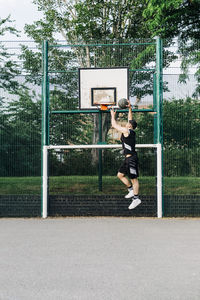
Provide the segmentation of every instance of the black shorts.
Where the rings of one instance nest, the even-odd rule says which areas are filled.
[[[139,177],[138,166],[138,160],[137,153],[136,153],[131,156],[126,158],[125,158],[124,162],[123,162],[118,171],[119,172],[126,175],[131,179],[133,179]]]

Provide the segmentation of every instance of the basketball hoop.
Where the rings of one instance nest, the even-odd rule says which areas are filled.
[[[99,110],[103,111],[107,111],[113,107],[114,105],[113,104],[103,103],[104,104],[96,105]]]
[[[100,104],[100,110],[105,111],[109,110],[108,109],[108,105],[106,104]]]

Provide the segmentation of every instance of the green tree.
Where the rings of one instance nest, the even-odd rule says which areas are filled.
[[[173,99],[170,101],[164,101],[163,106],[163,113],[164,119],[163,117],[164,137],[164,146],[172,149],[195,148],[200,147],[200,140],[199,136],[200,128],[200,112],[199,101],[196,99],[187,98],[185,99]]]
[[[199,19],[200,7],[199,0],[170,0],[166,1],[152,0],[146,1],[147,5],[143,12],[143,15],[145,19],[145,27],[147,31],[151,32],[153,36],[159,35],[161,38],[178,37],[182,40],[199,39],[200,35],[199,30],[200,21]]]
[[[0,89],[2,89],[7,92],[13,92],[18,86],[15,76],[20,73],[19,72],[16,63],[12,61],[11,56],[6,48],[3,44],[4,43],[0,42]],[[11,24],[12,22],[9,15],[8,17],[4,19],[0,18],[0,37],[5,35],[4,34],[8,32],[17,36],[18,32]],[[0,104],[2,104],[4,99],[4,98],[1,94],[0,99]]]
[[[13,59],[8,49],[4,46],[3,41],[0,44],[0,87],[1,91],[0,104],[0,138],[1,144],[0,167],[0,176],[11,176],[40,175],[40,144],[41,138],[40,134],[41,130],[40,126],[41,112],[41,103],[34,91],[31,91],[31,87],[29,82],[29,87],[25,85],[20,67]],[[3,36],[7,32],[18,35],[18,31],[13,27],[11,18],[9,17],[0,20],[0,36]]]
[[[188,99],[171,99],[171,101],[164,101],[163,106],[163,114],[164,118],[163,122],[164,132],[164,168],[165,176],[199,176],[200,174],[199,162],[198,161],[200,150],[200,140],[199,136],[200,128],[200,112],[199,101],[196,99],[186,98]]]
[[[17,99],[9,102],[4,110],[4,114],[2,114],[2,129],[0,132],[1,148],[0,163],[1,167],[0,172],[0,176],[27,176],[40,175],[40,166],[41,168],[40,160],[41,152],[40,148],[41,140],[41,101],[39,100],[34,92],[30,95],[29,90],[19,89],[18,92]]]
[[[166,39],[178,38],[178,51],[182,59],[182,68],[184,73],[180,77],[180,81],[185,82],[187,79],[188,70],[189,66],[194,65],[197,69],[196,74],[197,84],[196,91],[193,96],[196,97],[200,92],[200,59],[199,55],[200,43],[199,41],[200,37],[200,30],[199,32],[200,24],[200,4],[199,0],[170,0],[166,1],[154,0],[148,0],[147,3],[147,7],[144,9],[143,14],[145,21],[144,25],[147,31],[152,32],[152,36],[159,36]]]

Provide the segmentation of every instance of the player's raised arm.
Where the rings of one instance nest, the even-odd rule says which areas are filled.
[[[125,127],[120,126],[116,121],[115,116],[116,118],[116,111],[114,111],[113,107],[110,111],[111,115],[111,123],[112,127],[116,129],[118,131],[122,133],[126,134],[128,133],[128,129]]]
[[[133,120],[132,111],[132,107],[129,99],[128,101],[127,99],[128,103],[127,107],[129,108],[128,117],[128,121]]]

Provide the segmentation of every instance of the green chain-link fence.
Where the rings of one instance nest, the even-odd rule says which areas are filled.
[[[0,216],[39,216],[41,211],[40,204],[41,180],[41,138],[41,52],[28,46],[20,59],[21,68],[12,78],[13,86],[8,85],[5,78],[1,78],[0,95],[1,102],[0,107],[1,126],[0,131],[1,152],[0,159]],[[164,170],[164,216],[200,216],[200,136],[200,112],[199,99],[195,92],[199,80],[194,74],[196,70],[192,70],[185,82],[180,82],[180,74],[179,63],[177,60],[174,67],[166,67],[163,76],[164,85],[163,98],[163,144]],[[114,215],[119,214],[117,210],[123,200],[124,188],[115,176],[122,158],[119,150],[103,150],[103,174],[102,191],[99,191],[98,178],[98,162],[95,158],[91,159],[91,150],[50,150],[49,182],[52,205],[52,215],[61,214],[68,214],[69,210],[74,204],[74,197],[78,197],[78,204],[74,206],[74,210],[84,206],[90,207],[92,201],[97,208],[100,200],[105,207],[109,203],[113,208],[118,202]],[[130,92],[132,103],[137,109],[150,109],[153,105],[153,73],[155,54],[151,47],[145,52],[145,45],[133,50],[133,46],[126,47],[122,45],[117,47],[110,44],[101,47],[97,45],[92,46],[95,50],[90,63],[95,67],[108,66],[126,66],[128,61],[132,61],[130,81],[132,82]],[[69,110],[78,108],[78,80],[77,67],[81,65],[77,58],[83,59],[82,64],[88,67],[87,48],[81,48],[83,53],[78,55],[71,46],[67,51],[60,47],[51,49],[50,61],[51,71],[49,80],[50,92],[51,110]],[[55,145],[76,144],[93,144],[93,134],[94,122],[98,114],[92,114],[52,114],[50,120],[50,143]],[[155,215],[154,200],[156,193],[156,161],[155,150],[149,149],[138,149],[140,164],[140,188],[145,204],[145,211],[139,211],[139,215]],[[135,116],[138,121],[137,138],[137,144],[154,143],[154,112],[136,112]],[[110,120],[108,115],[105,120],[106,143],[116,143],[118,137],[110,128]],[[170,48],[165,48],[164,57],[164,66],[169,56],[174,56],[174,50],[169,54]],[[148,67],[149,71],[134,71],[142,64]],[[70,71],[66,72],[66,64],[70,64]],[[124,113],[118,116],[124,122]],[[63,195],[71,195],[72,198],[66,199]],[[140,100],[136,104],[136,94]],[[57,205],[55,197],[60,197]],[[20,46],[17,50],[21,56]],[[93,198],[86,198],[89,194]]]

